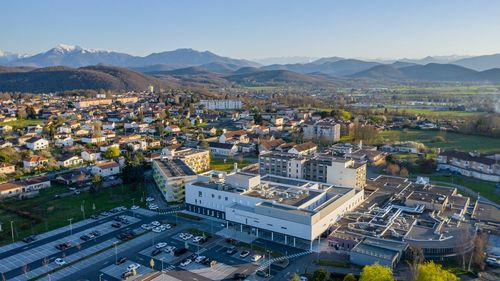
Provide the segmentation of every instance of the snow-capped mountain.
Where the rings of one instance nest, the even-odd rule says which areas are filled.
[[[122,65],[126,64],[135,57],[124,53],[102,50],[86,49],[76,45],[59,44],[55,47],[45,52],[32,56],[19,59],[11,62],[10,65],[24,66],[43,67],[61,65],[76,67],[99,64]]]
[[[24,57],[26,57],[26,55],[4,51],[0,50],[0,64],[6,64]]]

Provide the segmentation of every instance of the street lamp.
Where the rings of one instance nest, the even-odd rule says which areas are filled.
[[[66,219],[69,221],[70,229],[70,235],[72,235],[72,222],[73,218],[68,218],[70,219]]]
[[[101,273],[99,276],[99,281],[102,281],[102,276],[105,274]]]
[[[115,250],[115,263],[116,265],[118,261],[117,258],[117,245],[118,241],[114,241],[116,242],[113,242]]]
[[[164,267],[164,258],[166,257],[162,257],[161,260],[161,270],[163,273]]]
[[[14,221],[12,219],[11,224],[11,228],[12,240],[13,244],[15,242],[14,235],[14,230],[13,225]]]

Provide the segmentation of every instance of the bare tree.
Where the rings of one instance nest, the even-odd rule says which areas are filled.
[[[485,235],[482,233],[477,233],[475,234],[473,244],[474,242],[474,246],[469,262],[468,269],[470,272],[471,268],[471,263],[473,262],[475,266],[482,270],[485,268],[485,257],[486,259],[485,253],[486,245],[487,243]]]
[[[466,268],[466,260],[467,256],[470,252],[471,248],[470,246],[472,238],[471,235],[471,229],[470,225],[466,225],[468,226],[464,226],[463,231],[461,231],[457,240],[458,245],[457,246],[457,252],[462,261],[462,267],[464,271]]]
[[[411,254],[411,256],[408,262],[407,261],[409,268],[408,275],[406,279],[407,280],[412,281],[416,280],[418,270],[418,266],[424,261],[424,256],[422,248],[416,247],[411,246],[409,250]]]

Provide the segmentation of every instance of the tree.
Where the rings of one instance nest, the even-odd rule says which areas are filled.
[[[16,117],[19,119],[26,119],[28,117],[28,113],[27,115],[25,108],[20,108],[17,110]]]
[[[457,276],[447,270],[443,269],[441,264],[436,264],[432,261],[421,264],[418,267],[417,274],[415,280],[416,281],[458,281],[459,279]]]
[[[400,168],[398,164],[388,164],[386,169],[388,174],[395,175],[400,171]]]
[[[102,182],[102,177],[100,175],[96,174],[95,174],[92,179],[92,183],[91,190],[95,192],[98,192],[100,188],[100,186]]]
[[[357,278],[351,273],[347,274],[345,277],[344,275],[343,281],[357,281]]]
[[[120,151],[118,147],[109,147],[103,154],[104,157],[108,159],[115,159],[120,156]]]
[[[486,255],[485,257],[486,239],[483,233],[477,233],[475,237],[474,238],[474,249],[472,255],[472,262],[473,260],[475,266],[482,270],[485,268],[485,261]]]
[[[321,268],[319,269],[317,269],[313,274],[311,281],[323,281],[327,280],[328,274],[328,273],[325,269]]]
[[[404,168],[401,168],[400,172],[400,176],[402,177],[406,177],[406,179],[409,175],[409,172],[407,168],[403,167]]]
[[[299,281],[301,280],[299,275],[296,273],[295,273],[290,277],[289,281]]]
[[[365,266],[362,271],[359,281],[395,281],[394,276],[393,278],[392,270],[388,267],[383,266],[376,263],[376,264]]]
[[[28,107],[26,112],[29,119],[36,119],[38,117],[36,111],[33,106],[30,106]]]

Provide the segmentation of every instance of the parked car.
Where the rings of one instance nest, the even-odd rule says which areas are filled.
[[[82,235],[80,238],[81,240],[86,241],[90,240],[92,238],[88,235]]]
[[[151,202],[155,200],[153,197],[147,197],[146,200],[146,202]]]
[[[129,209],[134,210],[136,210],[140,208],[139,206],[135,205],[134,205]]]
[[[171,245],[166,247],[165,247],[164,251],[168,253],[173,253],[171,252],[175,251],[176,247]]]
[[[96,220],[100,217],[96,215],[91,215],[90,218]]]
[[[240,257],[243,258],[247,257],[250,253],[251,252],[245,250],[244,252],[243,250],[240,254]]]
[[[258,254],[254,254],[256,255],[253,255],[251,260],[253,261],[251,262],[256,262],[260,260],[262,257],[262,256]]]
[[[117,228],[121,227],[121,224],[119,223],[114,223],[110,225],[113,226],[111,227]]]
[[[151,230],[154,231],[152,232],[159,233],[163,231],[161,227],[155,227]]]
[[[127,258],[125,257],[121,257],[117,259],[116,264],[118,265],[122,264],[127,261]]]
[[[186,240],[190,240],[193,236],[192,234],[188,233],[187,234],[186,233],[182,239],[188,241]]]
[[[191,259],[187,259],[182,262],[180,264],[181,267],[184,267],[192,263],[192,260]]]
[[[231,255],[233,255],[239,251],[235,248],[237,247],[232,246],[234,247],[227,248],[229,249],[226,251],[226,254]]]
[[[207,258],[205,257],[207,256],[198,256],[197,258],[196,256],[195,262],[200,263]]]
[[[167,246],[167,243],[163,242],[160,242],[158,243],[154,246],[158,249],[159,249],[163,248]]]
[[[150,223],[152,224],[151,225],[155,226],[159,226],[162,224],[158,221],[154,221]]]
[[[141,267],[141,265],[137,263],[134,263],[130,264],[127,268],[128,271],[136,270]]]
[[[161,253],[163,251],[160,249],[157,249],[153,250],[153,251],[151,255],[154,256],[155,256]]]
[[[134,272],[131,270],[127,271],[124,271],[126,272],[122,273],[121,277],[122,279],[126,279],[130,277],[134,276]]]
[[[56,258],[54,262],[58,265],[61,266],[67,263],[61,258]]]
[[[23,239],[21,240],[26,243],[30,243],[36,240],[36,236],[34,235],[32,235],[27,237]]]
[[[256,275],[264,278],[268,278],[269,276],[270,275],[266,272],[261,270],[257,270]]]

